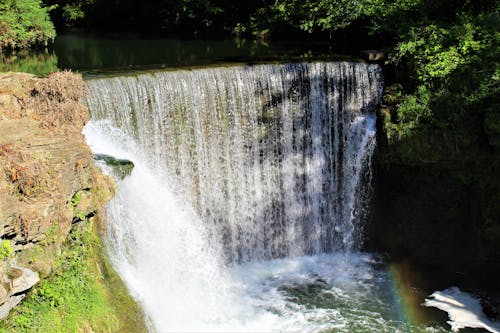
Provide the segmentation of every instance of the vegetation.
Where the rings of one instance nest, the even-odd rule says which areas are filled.
[[[496,6],[479,10],[471,6],[466,10],[435,19],[424,16],[405,30],[399,32],[398,41],[394,49],[391,61],[396,67],[397,72],[405,74],[401,81],[405,86],[394,86],[387,89],[384,101],[392,113],[387,124],[388,136],[390,140],[400,138],[418,126],[431,124],[442,129],[451,128],[451,124],[459,125],[473,113],[487,113],[499,91],[500,72],[496,56],[500,39],[498,28],[500,21]]]
[[[496,99],[500,74],[496,57],[500,40],[498,1],[448,0],[406,0],[402,1],[376,0],[353,1],[349,0],[278,0],[273,2],[254,0],[235,5],[230,0],[169,0],[138,2],[130,0],[90,0],[80,1],[44,0],[43,5],[37,0],[8,0],[2,6],[0,23],[16,18],[25,29],[40,40],[54,35],[53,31],[35,34],[39,26],[47,30],[47,14],[50,8],[53,19],[59,29],[76,26],[93,30],[142,32],[152,34],[172,34],[186,33],[208,35],[232,34],[236,36],[263,39],[287,35],[326,38],[341,40],[361,31],[364,36],[373,39],[390,54],[387,70],[390,74],[383,102],[384,128],[389,142],[396,142],[406,136],[428,127],[443,130],[470,129],[468,125],[464,127],[466,121],[476,123],[480,117],[485,120],[481,127],[481,133],[488,137],[490,144],[498,144],[499,131]],[[27,46],[33,39],[22,38],[25,42],[13,42],[10,38],[1,37],[1,46]]]
[[[24,48],[40,44],[45,44],[55,37],[55,29],[53,24],[49,17],[49,12],[52,7],[44,7],[41,0],[4,0],[0,2],[0,49],[9,48]]]
[[[391,249],[395,253],[408,246],[407,253],[422,256],[422,262],[433,258],[444,265],[452,258],[468,262],[483,260],[483,267],[500,267],[497,257],[500,241],[500,174],[500,118],[498,101],[500,73],[498,54],[500,39],[499,1],[486,0],[277,0],[273,1],[255,0],[236,2],[228,0],[159,0],[155,1],[107,0],[3,0],[0,4],[0,48],[22,48],[43,43],[55,36],[54,27],[48,17],[49,12],[59,32],[71,26],[97,32],[129,32],[151,35],[228,36],[263,40],[285,37],[351,42],[354,36],[361,36],[387,52],[389,56],[385,65],[386,83],[381,110],[382,130],[378,158],[379,176],[384,181],[385,213],[378,219],[388,226],[378,231],[384,238],[380,243],[399,242]],[[105,303],[107,295],[102,280],[91,279],[96,270],[93,241],[87,230],[75,234],[52,276],[40,285],[3,325],[6,331],[69,331],[98,326],[115,331],[117,322],[112,310]],[[69,109],[59,113],[79,122],[78,114]],[[38,87],[33,96],[43,95],[45,87]],[[54,105],[46,102],[46,112],[50,113]],[[56,66],[57,59],[48,57],[47,61]],[[71,204],[75,207],[79,199],[75,197]],[[53,84],[63,82],[54,77]],[[464,260],[463,252],[471,256]]]
[[[0,242],[0,261],[5,259],[11,256],[13,252],[13,251],[10,240],[2,239]]]
[[[134,302],[127,295],[121,282],[108,264],[100,259],[100,241],[93,231],[91,223],[87,221],[87,225],[74,228],[69,237],[61,255],[56,261],[53,267],[53,272],[30,292],[20,305],[14,309],[8,317],[0,323],[0,332],[79,332],[86,331],[105,332],[135,332],[144,331],[143,320],[136,315],[141,313]],[[44,251],[32,251],[33,256],[32,261],[38,261],[36,254],[43,255]]]

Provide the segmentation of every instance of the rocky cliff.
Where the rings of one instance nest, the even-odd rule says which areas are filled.
[[[27,74],[11,73],[0,74],[0,273],[0,318],[5,316],[8,312],[39,279],[48,275],[63,243],[73,226],[90,219],[97,220],[112,192],[112,184],[94,166],[91,152],[85,142],[81,130],[88,118],[88,111],[82,102],[84,86],[81,76],[67,72],[59,72],[42,79]],[[33,255],[35,250],[40,255]]]

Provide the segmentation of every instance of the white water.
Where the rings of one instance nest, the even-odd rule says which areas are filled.
[[[359,248],[370,181],[369,160],[375,144],[375,108],[382,88],[380,67],[372,65],[342,62],[336,63],[297,64],[218,68],[145,74],[134,77],[123,77],[92,80],[88,82],[89,97],[88,102],[94,120],[107,120],[135,140],[133,145],[152,172],[168,177],[169,188],[194,208],[210,230],[214,242],[225,245],[224,254],[227,261],[241,261],[327,252],[334,249],[353,250]]]
[[[461,329],[466,328],[482,328],[493,333],[500,333],[500,323],[496,323],[489,320],[483,312],[482,307],[479,300],[467,293],[463,292],[458,287],[452,287],[441,291],[437,291],[430,295],[425,301],[424,305],[430,307],[434,307],[447,312],[450,320],[448,322],[450,325],[453,332],[457,332]]]
[[[108,122],[97,122],[91,121],[84,131],[93,152],[111,154],[118,157],[132,159],[136,165],[132,173],[119,184],[118,193],[108,206],[109,233],[107,239],[108,250],[115,267],[143,308],[149,319],[152,332],[316,332],[329,328],[335,328],[340,332],[353,332],[353,322],[364,323],[362,329],[372,327],[390,327],[392,317],[397,318],[397,309],[392,309],[386,276],[372,267],[373,259],[366,254],[323,254],[228,265],[222,263],[219,245],[211,243],[203,224],[190,207],[179,201],[163,182],[147,168],[139,157],[141,153],[122,149],[133,142]],[[323,307],[307,306],[306,301],[298,302],[289,290],[295,288],[299,290],[310,286],[317,287],[317,291],[310,294],[312,303],[318,298],[331,305]],[[399,328],[395,325],[395,333]]]
[[[376,331],[407,332],[387,284],[387,277],[373,268],[373,260],[370,256],[335,250],[354,250],[359,248],[369,186],[369,161],[374,145],[375,123],[373,109],[379,98],[381,85],[379,67],[363,64],[335,63],[322,64],[269,65],[184,71],[89,81],[91,120],[84,132],[93,151],[133,160],[135,167],[131,175],[120,182],[117,195],[108,206],[109,229],[107,243],[111,260],[147,314],[152,330],[160,332],[316,332],[330,328],[339,332]]]

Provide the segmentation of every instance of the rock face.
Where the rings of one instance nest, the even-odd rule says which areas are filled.
[[[7,242],[13,253],[2,257],[1,253],[0,290],[0,318],[4,305],[8,308],[20,301],[19,296],[38,281],[38,271],[43,276],[50,272],[51,260],[46,258],[43,264],[25,254],[36,245],[50,247],[55,253],[75,223],[86,217],[94,216],[100,213],[107,199],[111,196],[112,186],[109,180],[100,174],[94,165],[92,154],[85,142],[81,130],[88,118],[88,111],[82,102],[84,86],[81,76],[67,72],[61,72],[42,79],[27,74],[13,73],[0,74],[0,234],[1,242]],[[17,272],[24,277],[23,281],[9,277],[9,273]]]
[[[2,272],[4,273],[2,277],[3,286],[0,286],[0,309],[0,319],[2,319],[8,315],[9,311],[21,301],[24,297],[26,292],[32,287],[40,281],[39,274],[27,268],[14,266],[6,267],[8,265],[4,265]]]

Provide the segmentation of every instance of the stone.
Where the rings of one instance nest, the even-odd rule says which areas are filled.
[[[8,300],[8,292],[3,285],[0,285],[0,305],[4,303]]]
[[[0,262],[0,318],[5,317],[8,313],[40,279],[40,274],[44,277],[52,271],[53,260],[31,256],[34,246],[41,253],[47,254],[49,247],[53,247],[54,259],[60,251],[60,247],[70,231],[75,210],[71,203],[72,196],[83,190],[79,213],[102,212],[113,190],[112,182],[100,173],[93,160],[91,152],[81,131],[84,124],[88,119],[88,111],[83,103],[84,84],[80,75],[65,72],[53,74],[46,78],[37,78],[32,75],[17,73],[0,73],[0,236],[10,240],[14,254]]]
[[[385,59],[385,53],[381,51],[375,50],[364,50],[360,52],[360,56],[365,60],[372,62],[383,62]]]
[[[0,94],[0,108],[3,109],[2,116],[3,118],[7,119],[11,117],[19,117],[21,114],[21,106],[19,102],[15,96],[8,94]]]
[[[7,289],[4,285],[0,285],[0,320],[6,317],[9,313],[11,309],[18,305],[25,296],[27,291],[40,281],[39,274],[27,268],[18,266],[7,267],[3,279],[7,285]]]
[[[90,190],[83,189],[75,193],[72,199],[71,203],[75,217],[82,216],[82,215],[86,217],[95,213],[96,208],[95,206],[94,199]]]
[[[132,161],[124,159],[119,159],[115,157],[109,155],[103,154],[94,154],[94,159],[103,163],[113,169],[115,175],[120,179],[122,179],[131,174],[134,167],[134,163]]]
[[[18,295],[11,297],[4,303],[0,306],[0,320],[4,319],[9,313],[11,309],[18,305],[25,296],[25,294],[21,294],[23,295]]]
[[[11,279],[11,287],[10,294],[13,295],[20,293],[25,292],[39,282],[39,273],[35,272],[30,269],[22,267],[11,267],[7,274]],[[12,272],[13,274],[11,278]]]

